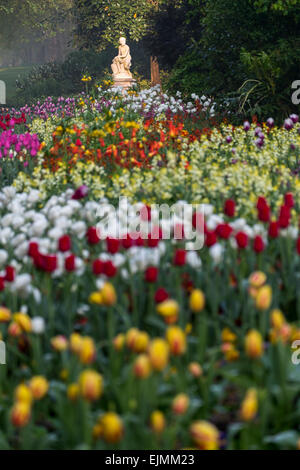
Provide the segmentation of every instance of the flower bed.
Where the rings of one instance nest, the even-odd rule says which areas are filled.
[[[293,116],[282,128],[274,127],[272,120],[260,126],[256,123],[235,128],[227,124],[209,129],[200,126],[205,120],[199,98],[195,97],[196,107],[183,103],[180,98],[161,97],[156,90],[116,98],[113,105],[109,92],[101,92],[99,97],[85,102],[67,117],[54,112],[30,122],[41,143],[36,156],[27,154],[26,159],[34,161],[28,172],[21,171],[11,185],[2,184],[0,195],[0,330],[6,349],[6,366],[0,365],[0,448],[76,449],[80,448],[151,449],[248,449],[297,448],[299,439],[298,410],[299,371],[295,341],[300,340],[300,296],[298,288],[300,265],[298,158],[300,138],[297,117]],[[161,214],[153,203],[173,205],[168,215]],[[189,233],[203,240],[203,247],[195,247]],[[11,161],[15,162],[22,152],[17,150]]]

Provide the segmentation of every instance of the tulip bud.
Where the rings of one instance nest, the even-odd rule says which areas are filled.
[[[12,424],[16,427],[25,427],[28,423],[30,419],[31,415],[31,408],[30,404],[23,401],[19,402],[16,402],[13,407],[11,413],[11,420]]]
[[[257,393],[255,389],[251,387],[247,392],[245,397],[242,403],[240,413],[241,419],[244,421],[251,421],[256,416],[258,407],[257,397]]]
[[[72,333],[70,337],[70,350],[75,354],[79,354],[81,350],[82,347],[82,343],[83,339],[81,335],[77,333]]]
[[[22,313],[15,313],[13,316],[14,321],[18,324],[23,332],[31,332],[32,328],[31,323],[31,321],[30,317],[26,314]]]
[[[151,371],[151,363],[149,357],[145,354],[141,354],[135,359],[133,370],[136,377],[143,379],[147,378],[150,375]]]
[[[9,325],[8,330],[8,334],[13,337],[17,337],[21,335],[22,334],[22,330],[20,326],[15,322],[13,322]]]
[[[120,351],[122,350],[125,343],[125,335],[121,333],[114,338],[113,342],[114,348],[116,351]]]
[[[248,357],[252,358],[253,359],[261,357],[263,353],[263,339],[260,333],[252,328],[247,334],[245,340],[245,351]]]
[[[102,301],[104,305],[109,306],[114,306],[117,300],[116,292],[114,286],[110,283],[105,283],[101,290]]]
[[[134,351],[135,352],[139,353],[144,352],[147,350],[149,343],[149,335],[145,332],[138,332],[133,343],[132,348]]]
[[[73,401],[77,400],[77,399],[79,395],[80,389],[79,391],[79,386],[77,383],[73,383],[69,385],[67,389],[67,395],[69,399],[69,400]]]
[[[286,321],[286,320],[282,312],[278,309],[273,309],[271,312],[270,316],[271,318],[271,322],[272,326],[276,329],[280,329],[284,324]]]
[[[169,355],[169,348],[168,344],[165,340],[160,338],[156,338],[151,341],[148,350],[149,357],[152,367],[156,370],[161,371],[165,368],[168,363]]]
[[[92,292],[89,297],[89,303],[97,305],[101,305],[103,301],[102,296],[102,294],[100,292],[96,291],[97,292]]]
[[[205,303],[205,297],[203,292],[199,289],[194,289],[191,293],[189,301],[189,306],[192,311],[196,313],[200,312],[204,309]]]
[[[260,271],[255,271],[257,272],[254,272],[250,275],[249,280],[250,285],[255,288],[258,288],[264,285],[266,281],[267,277],[266,277],[265,273],[264,273]]]
[[[127,331],[126,336],[126,344],[129,349],[133,350],[135,342],[139,334],[139,330],[136,328],[131,328]]]
[[[172,406],[172,411],[175,413],[173,414],[180,415],[185,414],[189,406],[189,398],[186,394],[182,393],[180,394],[179,394],[173,399]]]
[[[30,389],[27,385],[23,384],[21,384],[16,387],[14,396],[16,401],[19,402],[24,402],[30,405],[32,402],[33,398],[32,393]]]
[[[80,374],[78,383],[81,396],[86,400],[91,402],[97,400],[101,396],[103,389],[103,381],[102,376],[98,373],[92,370],[85,370]]]
[[[178,303],[174,300],[170,299],[167,299],[157,305],[157,312],[162,316],[163,316],[166,323],[173,323],[177,321],[179,312],[179,307]]]
[[[51,344],[54,350],[61,352],[66,350],[68,347],[68,341],[66,337],[62,335],[58,335],[58,336],[52,338],[51,340]]]
[[[255,301],[256,305],[256,308],[260,310],[266,310],[270,307],[272,300],[272,290],[270,286],[269,285],[265,285],[258,290]]]
[[[157,410],[151,413],[150,420],[150,424],[151,428],[155,433],[160,434],[164,431],[166,424],[165,418],[163,413],[161,411]]]
[[[104,440],[108,443],[114,444],[118,442],[122,439],[124,432],[124,428],[123,423],[120,417],[116,413],[112,412],[106,412],[100,419],[99,424],[101,427],[101,435]]]
[[[186,336],[184,332],[180,327],[176,326],[172,326],[167,329],[166,333],[166,337],[168,344],[170,348],[171,354],[176,355],[182,355],[186,350]]]
[[[0,307],[0,323],[5,323],[9,322],[11,318],[11,314],[10,310],[4,307]]]
[[[81,343],[81,348],[79,354],[79,358],[82,364],[90,364],[95,361],[96,355],[96,349],[95,344],[92,338],[88,337],[83,337]]]
[[[234,343],[236,341],[237,337],[230,329],[226,327],[226,328],[223,329],[222,334],[222,341],[225,342]]]
[[[219,448],[220,434],[217,428],[212,424],[204,420],[200,420],[193,423],[190,428],[190,432],[193,439],[197,446],[201,450],[218,450]]]
[[[202,376],[203,375],[203,371],[201,365],[199,363],[195,362],[191,362],[188,367],[189,372],[196,378],[198,378]]]
[[[49,384],[47,380],[42,376],[35,376],[30,380],[29,385],[30,389],[35,400],[39,400],[43,398],[47,393],[49,388]]]

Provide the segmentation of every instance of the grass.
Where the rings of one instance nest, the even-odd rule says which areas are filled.
[[[22,77],[29,73],[32,68],[32,66],[25,66],[21,67],[10,67],[0,68],[0,80],[4,81],[6,85],[6,103],[9,104],[12,98],[16,93],[16,80],[18,77]]]

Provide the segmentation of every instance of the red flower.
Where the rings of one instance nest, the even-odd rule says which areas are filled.
[[[277,221],[272,221],[274,222],[270,222],[268,232],[269,237],[272,238],[277,238],[279,235],[279,225]]]
[[[147,268],[145,272],[145,281],[151,283],[156,282],[158,275],[158,269],[155,267],[151,266]]]
[[[111,261],[107,261],[103,263],[103,271],[106,276],[110,277],[114,277],[116,275],[117,271],[117,269]]]
[[[115,238],[109,237],[107,237],[106,242],[107,250],[109,253],[114,254],[118,252],[119,250],[120,244],[120,240]]]
[[[38,247],[38,243],[36,242],[30,242],[29,244],[28,251],[28,255],[33,258],[33,257],[37,256],[39,250]]]
[[[98,231],[96,227],[89,227],[86,234],[87,240],[89,244],[96,244],[100,241],[100,237],[98,235]]]
[[[13,282],[15,278],[15,271],[14,267],[10,266],[7,266],[5,270],[5,273],[4,280],[8,282]]]
[[[246,233],[242,232],[238,232],[235,236],[236,241],[239,248],[242,249],[246,248],[248,244],[248,237]]]
[[[256,207],[259,211],[264,208],[267,204],[267,202],[265,198],[261,196],[260,196],[257,201]]]
[[[257,235],[254,239],[253,246],[254,251],[257,253],[259,253],[263,251],[265,247],[264,241],[263,240],[261,236]]]
[[[183,249],[179,249],[175,252],[173,260],[173,264],[177,266],[182,266],[185,264],[186,260],[186,251]]]
[[[104,273],[104,262],[99,259],[98,259],[93,262],[92,270],[95,275],[99,275],[103,273]]]
[[[154,227],[152,231],[148,236],[148,246],[154,248],[158,246],[159,241],[162,237],[162,230],[158,227]]]
[[[214,245],[217,241],[217,236],[215,232],[213,231],[207,231],[206,236],[206,238],[205,243],[207,247],[210,247]]]
[[[71,240],[69,236],[67,235],[63,235],[65,236],[60,237],[58,241],[58,247],[59,251],[64,252],[66,252],[70,250],[71,248]]]
[[[296,245],[297,252],[300,256],[300,236],[297,240]]]
[[[56,255],[45,255],[39,254],[34,260],[41,269],[45,271],[50,273],[56,270],[57,266],[57,259]]]
[[[266,204],[261,206],[258,210],[258,219],[263,222],[268,222],[270,219],[270,207]]]
[[[229,199],[225,201],[224,208],[224,212],[227,216],[232,217],[234,216],[235,212],[235,201],[233,199]]]
[[[75,255],[73,254],[71,254],[65,258],[65,267],[66,271],[71,272],[75,270],[76,269],[75,262]]]
[[[233,230],[231,226],[230,225],[226,223],[221,223],[223,224],[219,224],[216,228],[216,233],[220,238],[227,239],[229,238]]]
[[[87,196],[87,195],[89,191],[88,187],[86,185],[82,185],[75,191],[72,197],[72,199],[77,200],[79,200]]]
[[[283,205],[282,207],[281,205],[278,221],[280,228],[286,228],[289,226],[291,214],[290,213],[290,207]]]
[[[126,234],[126,237],[125,235],[123,239],[122,237],[121,243],[123,248],[127,249],[131,248],[134,244],[134,240],[132,238],[130,234]]]
[[[0,291],[3,291],[5,287],[5,285],[4,278],[2,277],[0,277]]]
[[[286,206],[290,208],[294,207],[294,201],[293,194],[291,193],[286,193],[284,197],[285,206]]]
[[[168,293],[164,288],[158,288],[155,294],[155,296],[154,298],[156,303],[160,303],[169,298],[169,294]]]

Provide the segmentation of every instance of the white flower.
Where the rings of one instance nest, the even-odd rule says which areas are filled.
[[[32,328],[32,332],[36,334],[40,334],[44,333],[45,329],[45,322],[43,317],[38,316],[33,318],[32,318],[31,322]]]
[[[210,247],[209,250],[210,255],[216,264],[220,263],[222,261],[223,251],[224,253],[224,248],[221,244],[217,243]]]
[[[8,258],[8,255],[6,251],[2,249],[0,251],[0,266],[3,266],[6,262]]]

